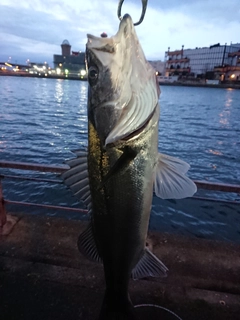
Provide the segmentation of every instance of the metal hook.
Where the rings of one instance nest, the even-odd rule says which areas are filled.
[[[134,27],[135,26],[139,25],[143,21],[145,14],[147,6],[147,4],[148,0],[142,0],[142,11],[139,21],[136,23],[134,23]],[[117,13],[119,19],[121,22],[122,18],[121,13],[122,5],[124,1],[125,0],[119,0],[118,8]]]

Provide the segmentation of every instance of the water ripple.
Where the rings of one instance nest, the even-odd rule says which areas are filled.
[[[1,98],[0,113],[0,160],[33,162],[60,165],[67,159],[73,157],[71,150],[87,147],[87,82],[76,81],[32,78],[0,77],[0,94]],[[161,111],[159,133],[159,151],[182,159],[188,162],[191,166],[189,174],[194,179],[238,184],[240,180],[240,104],[240,90],[176,87],[163,86],[160,98]],[[240,211],[239,207],[195,201],[191,199],[164,201],[154,197],[150,225],[153,229],[212,239],[219,239],[240,242]],[[51,203],[74,206],[80,206],[65,187],[60,185],[51,186],[45,183],[30,183],[26,181],[10,181],[6,179],[3,183],[5,197],[14,200],[20,200],[45,203]],[[233,194],[228,194],[199,190],[198,195],[214,197],[221,199],[239,200],[239,195]],[[69,213],[67,217],[84,218],[83,216]],[[19,174],[18,170],[0,170],[4,172]],[[29,172],[29,176],[46,176],[44,174]],[[38,209],[33,212],[44,213]],[[55,215],[52,211],[48,214]]]

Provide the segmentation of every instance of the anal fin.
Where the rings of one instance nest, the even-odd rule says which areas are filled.
[[[150,276],[153,277],[166,277],[167,275],[168,268],[148,249],[146,247],[144,254],[135,267],[132,271],[132,278],[135,280]]]
[[[102,262],[102,260],[98,252],[95,241],[92,228],[92,223],[90,223],[86,230],[79,236],[77,244],[80,252],[81,253],[90,260],[96,262]]]

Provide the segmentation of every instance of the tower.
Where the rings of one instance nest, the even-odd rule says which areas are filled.
[[[64,40],[61,45],[62,49],[62,55],[65,56],[70,56],[71,49],[71,45],[69,44],[68,40]]]

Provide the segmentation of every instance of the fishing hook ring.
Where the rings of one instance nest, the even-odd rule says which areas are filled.
[[[138,22],[134,23],[134,26],[140,25],[143,20],[146,12],[147,6],[147,4],[148,0],[142,0],[142,12],[140,18]],[[121,22],[122,18],[121,13],[122,5],[124,1],[125,0],[119,0],[118,8],[117,13],[119,19]]]

